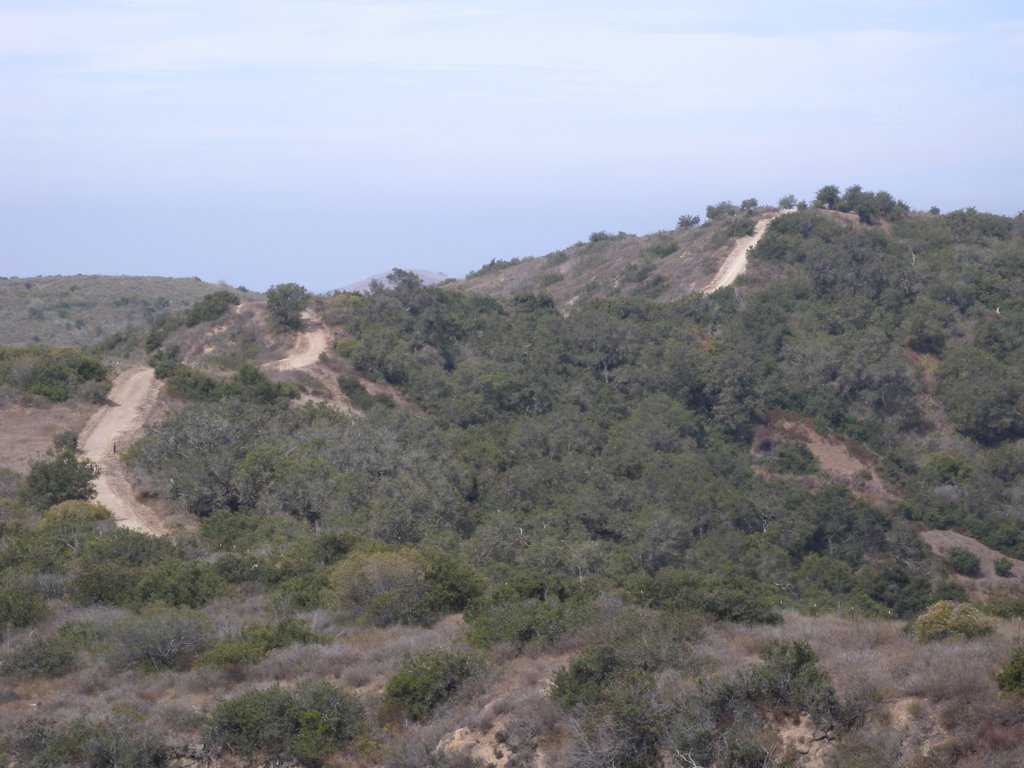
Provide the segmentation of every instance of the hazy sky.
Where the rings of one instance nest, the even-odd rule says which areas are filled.
[[[1024,5],[1013,2],[914,0],[685,2],[540,1],[359,3],[342,0],[0,0],[0,276],[74,273],[192,275],[256,289],[291,280],[323,292],[395,266],[431,269],[456,277],[493,259],[543,254],[602,230],[643,233],[672,227],[681,213],[703,213],[707,203],[753,196],[772,204],[786,192],[809,198],[824,183],[887,190],[916,208],[969,206],[1007,215],[1024,209]]]

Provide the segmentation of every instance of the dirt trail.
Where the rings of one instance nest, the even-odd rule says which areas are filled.
[[[300,332],[292,349],[286,357],[263,365],[267,370],[286,371],[301,369],[311,366],[317,362],[321,353],[326,351],[330,343],[330,335],[321,322],[308,311],[303,314],[307,329]]]
[[[90,418],[82,432],[81,447],[86,456],[98,465],[101,474],[96,482],[97,502],[110,510],[119,525],[139,531],[156,535],[169,534],[169,528],[159,514],[136,500],[118,452],[127,448],[135,441],[155,405],[162,384],[156,380],[153,368],[130,368],[118,376],[108,397],[110,404],[103,406]],[[313,365],[328,347],[331,338],[323,325],[310,314],[306,312],[307,330],[299,334],[291,351],[285,358],[264,365],[267,369],[280,371],[296,370]]]
[[[97,464],[101,473],[96,482],[97,495],[96,501],[110,510],[118,524],[131,529],[156,535],[162,535],[170,532],[157,514],[136,500],[117,451],[126,449],[136,438],[155,404],[161,384],[157,381],[152,368],[130,368],[118,376],[108,397],[110,404],[101,407],[89,420],[82,433],[81,445],[86,456]]]
[[[702,289],[702,293],[710,293],[732,284],[747,269],[747,252],[757,244],[764,234],[770,223],[780,216],[792,211],[783,211],[772,215],[757,222],[752,235],[738,239],[733,248],[710,283]]]

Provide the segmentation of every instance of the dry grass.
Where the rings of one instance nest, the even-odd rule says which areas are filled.
[[[1024,709],[1019,700],[1000,696],[993,676],[1020,635],[1016,622],[1000,622],[994,635],[973,640],[921,643],[903,631],[903,623],[821,617],[811,618],[788,612],[784,625],[767,628],[732,627],[709,637],[706,645],[714,649],[724,642],[748,654],[769,639],[804,640],[814,648],[842,698],[857,705],[863,714],[860,724],[841,741],[839,765],[946,766],[1024,765]]]
[[[616,236],[594,242],[578,244],[542,258],[527,259],[503,268],[483,270],[483,274],[452,284],[455,288],[492,295],[508,296],[521,291],[541,291],[550,295],[558,306],[572,305],[582,297],[595,298],[612,295],[628,295],[640,292],[656,275],[664,280],[655,297],[659,301],[673,300],[701,289],[714,277],[718,267],[732,248],[732,241],[714,236],[723,227],[721,222],[691,229],[666,231],[638,237],[630,235]],[[627,271],[640,265],[651,270],[646,281],[634,282]],[[651,249],[665,243],[675,244],[677,250],[661,257]]]
[[[920,644],[898,623],[790,614],[776,627],[711,626],[695,644],[692,656],[701,660],[705,673],[727,672],[758,662],[758,651],[767,640],[806,641],[815,649],[842,699],[855,705],[861,716],[852,729],[839,735],[835,750],[814,750],[815,757],[839,768],[878,766],[1018,766],[1024,764],[1024,707],[1019,700],[998,695],[993,675],[1020,636],[1016,622],[999,622],[993,635],[975,640]],[[30,717],[59,722],[82,716],[122,715],[178,744],[194,743],[206,716],[220,698],[254,687],[294,684],[309,677],[353,689],[374,721],[381,708],[384,686],[404,655],[437,648],[463,648],[465,627],[459,616],[448,617],[432,627],[363,628],[339,625],[332,614],[320,610],[307,617],[332,639],[323,645],[297,645],[274,651],[253,666],[222,670],[206,668],[179,673],[112,673],[96,663],[57,680],[3,680],[12,695],[0,698],[0,731],[9,731]],[[424,765],[427,758],[438,761],[438,745],[444,745],[445,765],[572,766],[573,737],[569,717],[547,697],[553,673],[573,659],[582,636],[555,650],[538,649],[529,655],[492,654],[488,665],[422,726],[383,717],[369,738],[345,758],[361,766]],[[218,632],[229,636],[249,621],[267,620],[265,596],[254,594],[240,600],[209,605],[206,613],[219,617]],[[668,668],[656,675],[654,694],[659,702],[682,705],[699,692],[693,671]],[[118,609],[76,609],[69,618],[109,625],[125,614]],[[807,745],[791,733],[784,742],[799,751]],[[53,619],[38,628],[36,633],[55,633],[58,621]],[[14,646],[27,641],[29,632],[10,636]],[[793,765],[814,766],[809,752]]]
[[[39,344],[50,346],[81,346],[95,343],[106,336],[134,326],[144,325],[155,315],[176,311],[191,305],[204,296],[224,287],[187,278],[87,276],[80,275],[21,278],[0,278],[0,346]]]
[[[0,422],[3,426],[3,437],[0,441],[0,467],[24,474],[28,472],[30,463],[44,458],[47,450],[52,447],[54,437],[58,434],[67,431],[81,432],[90,416],[97,410],[98,405],[78,400],[61,403],[50,403],[35,396],[20,396],[0,404]]]

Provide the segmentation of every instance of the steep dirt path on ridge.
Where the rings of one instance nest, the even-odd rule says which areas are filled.
[[[303,314],[307,330],[300,332],[292,349],[287,356],[282,359],[266,363],[262,366],[270,370],[283,371],[297,370],[311,366],[317,362],[321,353],[326,351],[330,343],[330,335],[321,322],[308,311]]]
[[[702,293],[709,293],[732,284],[738,277],[746,271],[748,250],[755,246],[763,236],[770,223],[780,216],[785,215],[791,211],[786,210],[772,215],[757,222],[753,235],[738,239],[733,248],[710,283],[702,289]]]
[[[98,465],[100,474],[95,484],[97,492],[96,501],[111,511],[117,524],[135,530],[160,536],[169,532],[168,528],[156,513],[135,499],[122,462],[117,452],[125,449],[134,442],[155,404],[161,384],[155,377],[153,368],[128,368],[118,376],[108,397],[109,404],[102,407],[89,419],[82,433],[82,449],[86,456]]]

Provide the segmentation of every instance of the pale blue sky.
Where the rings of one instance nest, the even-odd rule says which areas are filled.
[[[460,275],[492,259],[545,254],[600,229],[641,233],[672,227],[680,213],[702,213],[707,203],[753,196],[770,203],[789,192],[808,198],[824,183],[888,190],[917,208],[968,206],[1010,215],[1024,208],[1024,8],[1019,3],[897,0],[696,3],[692,2],[425,2],[357,3],[340,0],[0,0],[0,275],[75,273],[193,275],[258,289],[292,280],[323,292],[397,265]]]

